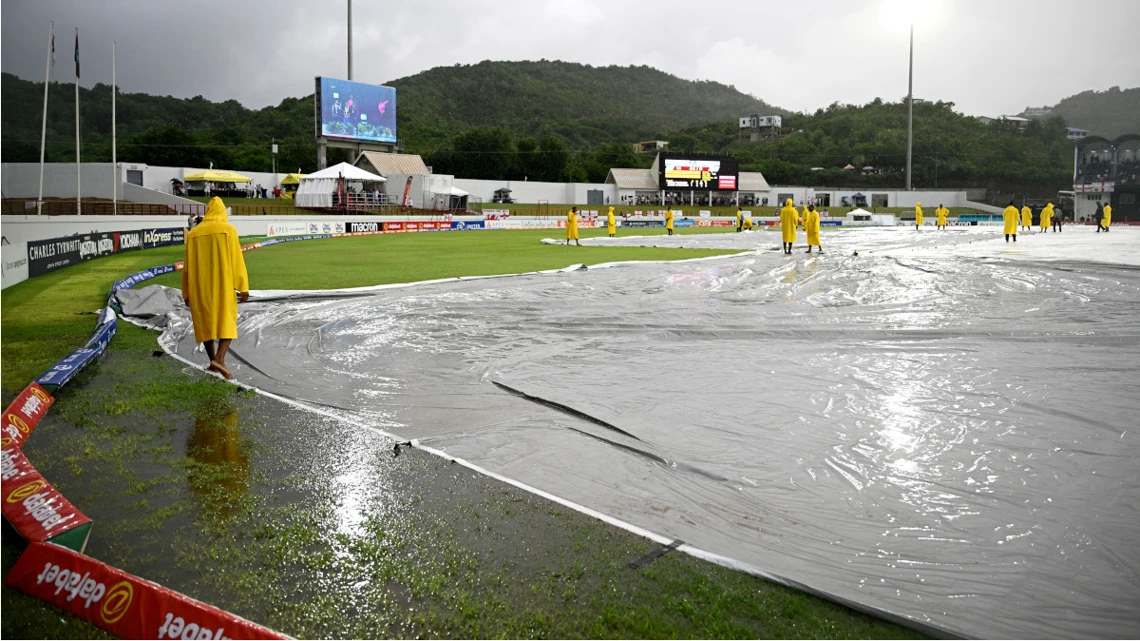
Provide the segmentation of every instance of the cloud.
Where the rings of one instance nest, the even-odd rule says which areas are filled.
[[[596,65],[648,65],[685,78],[723,82],[785,109],[813,111],[834,102],[863,104],[877,97],[897,101],[907,90],[908,34],[885,23],[882,6],[885,1],[807,0],[778,4],[728,0],[712,5],[693,5],[691,1],[579,0],[438,0],[407,3],[354,2],[354,80],[381,84],[434,67],[494,60],[564,60]],[[48,20],[55,20],[58,61],[53,73],[59,81],[70,81],[68,44],[75,24],[82,28],[84,85],[110,81],[110,41],[118,40],[118,78],[123,91],[238,101],[254,109],[311,93],[314,75],[346,76],[346,10],[341,0],[207,0],[179,5],[142,0],[55,0],[51,2],[4,2],[0,51],[3,70],[30,79],[42,79]],[[1098,17],[1095,31],[1074,31],[1071,2],[1059,0],[1012,2],[926,0],[941,5],[938,20],[915,29],[915,96],[952,101],[969,114],[1015,113],[1027,105],[1044,105],[1084,90],[1140,86],[1140,44],[1133,25],[1140,23],[1140,3],[1129,0],[1085,0],[1080,11]]]

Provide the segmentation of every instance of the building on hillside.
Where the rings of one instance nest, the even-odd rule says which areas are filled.
[[[1071,140],[1076,141],[1089,136],[1089,131],[1084,129],[1079,128],[1069,126],[1071,127],[1067,127],[1067,132],[1066,137]]]
[[[1051,113],[1051,108],[1047,107],[1029,107],[1021,115],[1027,118],[1040,118],[1049,116]]]
[[[668,146],[668,141],[653,140],[655,141],[648,141],[633,143],[633,149],[635,153],[647,153],[659,150],[664,149]]]
[[[1029,119],[1017,116],[1005,115],[1001,115],[996,117],[981,116],[977,117],[978,120],[987,125],[994,123],[1000,123],[1015,126],[1019,129],[1025,129],[1028,125]]]
[[[782,117],[777,115],[763,116],[756,114],[751,115],[739,118],[739,128],[741,133],[741,137],[748,135],[751,141],[757,141],[763,138],[773,136],[777,134],[782,126]]]

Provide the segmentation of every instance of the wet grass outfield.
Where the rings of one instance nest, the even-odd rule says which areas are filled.
[[[59,392],[56,404],[23,448],[34,465],[95,522],[87,554],[295,637],[586,637],[631,638],[702,637],[911,638],[913,632],[814,597],[674,552],[634,571],[629,563],[661,546],[416,449],[396,448],[391,439],[247,392],[156,353],[155,334],[123,323],[106,356]],[[556,268],[575,263],[689,258],[730,252],[644,248],[556,247],[538,243],[558,230],[355,237],[288,244],[246,253],[254,289],[343,287]],[[86,340],[108,286],[118,276],[180,258],[180,246],[120,255],[61,270],[2,292],[2,384],[5,403],[42,369]],[[92,638],[104,633],[5,586],[2,631],[4,638]],[[3,532],[3,572],[8,572],[24,545],[6,523]],[[176,286],[177,273],[157,281]],[[604,230],[583,230],[583,236],[602,235]]]

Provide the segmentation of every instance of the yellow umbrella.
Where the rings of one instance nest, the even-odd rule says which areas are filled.
[[[308,174],[295,173],[291,173],[281,180],[281,185],[298,185],[301,178]]]
[[[246,183],[251,182],[251,178],[242,175],[228,170],[206,170],[186,177],[183,179],[188,182],[199,182],[204,181],[228,183]]]

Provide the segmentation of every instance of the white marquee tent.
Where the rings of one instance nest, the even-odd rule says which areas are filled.
[[[379,189],[380,183],[387,182],[385,178],[345,162],[338,164],[305,176],[300,181],[300,185],[295,196],[296,205],[303,207],[332,207],[338,187],[338,180],[343,178],[348,186],[354,187],[357,193],[366,193]]]

